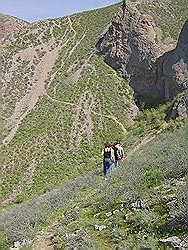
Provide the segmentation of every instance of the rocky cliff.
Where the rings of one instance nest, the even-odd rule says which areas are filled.
[[[106,63],[108,64],[120,73],[124,77],[130,79],[130,84],[134,90],[140,93],[155,96],[167,100],[181,92],[187,88],[186,80],[188,77],[188,31],[188,19],[185,23],[180,34],[177,44],[172,38],[168,37],[164,38],[162,30],[156,25],[152,16],[147,14],[142,14],[133,3],[128,2],[124,3],[113,19],[112,23],[108,26],[106,31],[101,36],[96,45],[97,52],[103,56]]]

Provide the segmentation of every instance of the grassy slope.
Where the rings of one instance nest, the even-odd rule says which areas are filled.
[[[23,122],[15,137],[8,146],[3,148],[5,170],[3,188],[3,197],[6,197],[11,190],[16,189],[24,175],[24,173],[34,160],[38,163],[33,180],[33,185],[22,192],[29,195],[48,190],[86,171],[96,167],[96,161],[100,154],[102,145],[104,141],[114,140],[119,137],[123,137],[123,129],[112,118],[104,117],[111,114],[124,126],[131,120],[127,118],[130,112],[129,109],[132,103],[127,83],[122,79],[99,58],[95,55],[91,55],[98,37],[109,22],[117,9],[117,5],[107,8],[78,15],[72,16],[71,19],[75,31],[70,30],[68,38],[76,32],[75,41],[70,39],[66,46],[62,48],[53,70],[52,75],[57,69],[59,70],[50,86],[47,91],[48,95],[54,99],[52,100],[46,96],[42,97],[34,109]],[[79,130],[83,127],[86,120],[87,110],[83,105],[84,99],[88,95],[93,102],[91,114],[89,114],[91,119],[92,135],[88,134],[85,127],[82,132],[79,136]],[[80,69],[89,56],[91,56],[87,69],[84,69],[79,80],[71,79],[75,71]],[[54,30],[55,36],[62,37],[66,28],[70,29],[69,25],[65,26],[65,19],[61,19],[57,21],[65,28]],[[14,48],[11,52],[19,51],[23,41],[18,38],[10,45]],[[83,41],[78,45],[76,49],[67,60],[67,56],[75,44],[85,33]],[[24,34],[24,39],[26,47],[35,42],[31,39],[27,38],[28,34]],[[46,22],[36,24],[36,28],[42,30],[46,26]],[[76,62],[76,65],[72,72],[67,73],[68,68]],[[116,105],[122,105],[122,110],[115,110]],[[43,36],[48,35],[49,31],[48,29],[44,32]],[[62,102],[70,102],[75,106],[72,106]],[[11,89],[17,82],[12,81]],[[63,60],[65,65],[59,69]],[[72,124],[75,119],[78,124]],[[54,87],[56,87],[56,95],[54,92]],[[80,105],[81,111],[77,110]],[[76,141],[81,138],[80,143]],[[79,114],[78,119],[74,118]],[[35,30],[35,26],[31,29]],[[19,87],[22,87],[23,82]]]
[[[187,18],[188,8],[188,0],[172,0],[168,1],[160,1],[160,3],[154,4],[142,4],[138,6],[138,8],[141,12],[149,14],[153,16],[155,21],[156,21],[157,26],[161,28],[164,33],[164,37],[171,37],[176,40],[177,40],[178,36],[183,25]]]
[[[151,146],[151,157],[147,154],[149,148],[138,156],[128,161],[123,172],[118,172],[111,181],[111,188],[101,196],[94,193],[107,188],[101,181],[99,176],[91,174],[90,170],[100,167],[100,152],[104,141],[110,141],[120,137],[125,142],[126,148],[134,146],[149,132],[163,126],[162,119],[166,106],[146,111],[138,117],[136,124],[132,126],[128,118],[132,105],[132,97],[126,82],[120,78],[96,55],[92,55],[95,42],[111,19],[117,9],[117,5],[111,7],[72,16],[73,31],[65,19],[61,19],[37,23],[31,28],[35,34],[26,33],[13,39],[7,46],[4,61],[9,62],[13,54],[31,45],[36,46],[42,42],[51,40],[50,27],[57,21],[59,28],[54,26],[53,31],[54,38],[62,39],[68,28],[70,40],[62,49],[52,73],[56,72],[60,67],[62,61],[64,61],[63,67],[59,70],[47,91],[54,100],[44,95],[39,101],[35,108],[22,123],[16,136],[10,144],[3,148],[5,170],[3,174],[3,198],[8,198],[8,194],[17,189],[24,178],[24,174],[33,161],[37,161],[37,166],[31,185],[24,184],[18,196],[14,199],[14,203],[20,203],[32,196],[44,193],[62,184],[65,191],[59,190],[58,195],[67,191],[66,185],[77,189],[70,194],[62,198],[62,203],[57,198],[57,208],[61,210],[50,219],[48,215],[57,210],[54,204],[54,196],[56,190],[52,191],[51,201],[48,200],[48,192],[44,199],[44,205],[48,207],[47,214],[41,217],[41,212],[44,208],[39,208],[39,214],[31,215],[32,222],[27,236],[32,237],[42,224],[46,225],[46,219],[49,218],[49,224],[62,213],[62,206],[63,211],[77,204],[84,204],[83,200],[84,196],[87,204],[91,199],[90,195],[95,194],[94,200],[97,206],[88,208],[89,217],[87,222],[87,213],[80,218],[84,227],[92,222],[92,227],[91,234],[96,244],[103,245],[102,239],[106,247],[114,244],[109,238],[109,232],[105,231],[101,241],[93,230],[93,224],[98,222],[93,221],[93,215],[100,205],[109,200],[109,195],[112,191],[111,203],[106,202],[108,208],[102,206],[102,210],[111,210],[121,197],[117,193],[123,188],[123,198],[138,193],[139,187],[136,185],[145,172],[140,173],[140,165],[145,164],[146,169],[150,167],[145,159],[153,165],[156,161],[155,156],[161,155],[161,149],[165,148],[170,149],[170,155],[178,156],[180,151],[173,148],[172,143],[175,137],[177,146],[181,149],[186,146],[184,138],[186,128],[173,135],[169,143],[164,135],[163,146],[158,143]],[[72,137],[73,123],[76,116],[77,108],[81,103],[82,97],[87,98],[88,94],[94,101],[91,114],[93,127],[92,140],[84,130],[80,144],[76,146],[76,137]],[[20,93],[24,92],[24,81],[20,82],[19,80],[27,70],[23,64],[20,68],[20,77],[13,79],[7,90],[6,108],[4,114],[8,116],[13,111],[17,94],[13,91],[16,85]],[[176,39],[180,28],[185,18],[183,14],[172,20],[173,24],[177,23],[175,33],[170,31],[170,25],[163,27],[167,35],[171,34]],[[83,70],[81,77],[78,81],[73,80],[74,72],[80,68],[90,56],[89,67]],[[78,120],[78,128],[83,125],[86,114],[81,110]],[[84,38],[69,58],[67,56],[76,43],[85,34]],[[111,114],[129,131],[125,136],[122,127],[111,118]],[[158,8],[149,6],[157,20],[159,12]],[[179,11],[182,5],[174,4],[170,8],[175,12]],[[115,107],[123,102],[123,109],[115,111]],[[183,162],[187,162],[186,154],[182,155]],[[160,167],[166,167],[161,157]],[[27,204],[25,204],[21,213],[28,209]],[[38,34],[42,34],[42,40],[36,38]],[[13,223],[9,217],[14,230],[17,222]],[[148,11],[145,5],[142,5],[143,11]],[[184,165],[180,163],[180,173]],[[74,40],[74,30],[76,31],[76,39]],[[130,166],[137,166],[136,170]],[[139,165],[138,160],[143,159]],[[132,175],[136,180],[131,179]],[[71,65],[76,65],[71,69]],[[64,103],[69,102],[74,105]],[[8,133],[5,128],[4,133]],[[130,183],[126,181],[130,178]],[[93,189],[94,185],[98,189]],[[137,190],[133,190],[134,185]],[[16,215],[19,210],[15,210]],[[36,227],[31,226],[36,223]],[[169,161],[174,167],[173,162]],[[77,176],[78,178],[72,183]]]
[[[21,126],[14,140],[4,149],[4,163],[6,171],[4,178],[5,182],[3,186],[3,196],[6,197],[11,190],[16,189],[24,175],[24,173],[33,161],[37,161],[37,167],[32,186],[22,192],[31,195],[32,193],[43,192],[56,186],[83,171],[91,169],[96,167],[96,161],[100,154],[101,147],[104,141],[109,141],[119,138],[123,138],[124,134],[121,126],[111,118],[104,115],[112,115],[126,128],[130,129],[129,123],[130,119],[126,119],[130,115],[132,105],[131,94],[126,82],[118,77],[101,59],[94,55],[92,55],[95,43],[98,37],[110,21],[119,6],[115,5],[107,8],[75,15],[71,17],[72,25],[72,29],[65,18],[37,23],[31,27],[32,33],[26,32],[21,35],[16,35],[7,45],[4,55],[4,63],[7,68],[7,62],[11,63],[11,56],[21,50],[30,46],[35,47],[41,43],[52,39],[50,32],[51,26],[53,35],[57,41],[62,40],[68,43],[62,48],[51,74],[57,72],[47,92],[55,101],[44,96],[40,100],[36,107],[24,121]],[[16,102],[23,95],[25,86],[25,72],[32,70],[25,65],[20,65],[19,72],[13,77],[11,82],[5,92],[5,107],[3,117],[9,117],[13,110]],[[81,100],[87,93],[92,100],[93,104],[91,115],[92,136],[87,134],[86,128],[80,136],[78,130],[84,126],[86,114],[81,110],[77,123],[73,125],[77,112],[75,106],[79,105],[83,105]],[[139,7],[144,11],[150,11],[156,19],[159,18],[159,9],[154,5],[147,7],[144,4]],[[177,34],[182,23],[185,18],[184,10],[178,20],[170,20],[177,23],[174,35],[177,39]],[[83,65],[87,60],[91,57],[87,69],[82,70],[81,77],[77,80],[74,75]],[[173,2],[171,13],[181,11],[181,6]],[[75,147],[72,153],[71,148],[75,144],[78,137],[81,137],[81,141],[77,148],[82,149],[78,152]],[[168,30],[170,33],[170,22],[165,22],[166,28],[162,26],[164,31]],[[78,41],[80,42],[69,58],[69,54]],[[123,104],[123,109],[115,111],[115,107]],[[67,167],[67,158],[70,158],[70,154],[75,156],[70,159]],[[74,106],[68,105],[62,102],[69,102],[76,105]],[[127,141],[130,141],[128,133]],[[68,29],[67,37],[65,35]],[[13,90],[17,88],[16,92]]]
[[[109,179],[107,185],[105,182],[102,188],[92,195],[92,202],[88,199],[80,204],[81,208],[79,212],[77,210],[77,219],[75,223],[71,223],[67,226],[66,219],[62,219],[61,227],[57,229],[56,236],[63,246],[70,243],[66,242],[65,231],[72,234],[78,228],[84,229],[88,234],[88,243],[84,238],[80,231],[80,243],[86,247],[88,244],[93,247],[98,247],[102,249],[114,249],[117,247],[122,247],[127,245],[132,249],[140,249],[141,246],[147,246],[153,249],[161,249],[158,244],[157,239],[174,235],[185,236],[188,225],[184,221],[181,225],[181,216],[186,218],[186,195],[187,189],[182,186],[174,185],[173,181],[187,174],[187,164],[188,160],[187,153],[188,126],[186,125],[177,131],[167,133],[160,135],[154,140],[138,150],[127,159],[113,176]],[[131,204],[138,200],[143,200],[150,209],[132,210]],[[95,225],[104,225],[106,228],[101,232],[95,231]],[[170,189],[164,188],[167,179],[171,181]],[[171,201],[176,197],[176,207],[171,207]],[[75,237],[73,240],[74,244],[79,244],[79,239]],[[117,212],[109,217],[105,214],[115,211]],[[171,213],[175,215],[171,221],[170,217]],[[118,210],[122,208],[123,203],[123,211]]]
[[[33,238],[38,230],[49,225],[55,220],[59,220],[58,228],[55,232],[55,237],[58,239],[59,249],[74,246],[82,246],[82,248],[92,247],[102,249],[113,249],[117,247],[121,247],[125,244],[137,249],[142,244],[155,248],[157,248],[157,238],[175,234],[181,236],[185,234],[185,228],[179,227],[178,223],[166,230],[169,222],[168,218],[171,211],[170,202],[172,197],[177,197],[177,202],[176,209],[171,212],[186,215],[182,201],[186,204],[186,200],[181,200],[185,194],[186,190],[172,184],[170,189],[165,189],[163,185],[166,179],[171,179],[171,184],[175,180],[185,175],[187,171],[187,141],[188,125],[185,124],[182,128],[159,135],[155,139],[132,154],[126,160],[114,174],[109,178],[108,182],[104,182],[96,170],[77,178],[69,184],[32,199],[19,205],[7,212],[5,219],[9,242],[13,242],[19,239]],[[131,208],[131,204],[139,199],[143,199],[150,209],[134,210]],[[105,213],[120,209],[123,203],[123,211],[117,211],[115,215],[107,217]],[[95,230],[95,225],[105,225],[107,228],[100,232]],[[67,240],[67,235],[70,235],[69,240]]]

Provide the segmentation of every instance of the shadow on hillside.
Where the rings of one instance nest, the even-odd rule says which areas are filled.
[[[139,109],[139,110],[143,110],[153,108],[157,108],[158,106],[167,103],[161,98],[159,98],[151,96],[145,94],[141,94],[137,92],[135,92],[133,96],[134,96],[135,103]]]

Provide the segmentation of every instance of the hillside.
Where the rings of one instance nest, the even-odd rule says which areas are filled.
[[[15,32],[18,32],[27,28],[28,25],[29,27],[29,23],[20,19],[7,15],[4,15],[0,13],[0,20],[1,24],[0,31],[0,36],[1,38],[7,35],[10,35]]]
[[[101,9],[56,19],[46,20],[31,24],[25,29],[4,37],[2,45],[3,50],[2,61],[3,82],[2,93],[3,104],[2,119],[1,147],[3,159],[2,178],[2,214],[1,219],[9,246],[28,245],[28,249],[40,249],[41,245],[51,244],[53,249],[117,249],[123,249],[126,245],[131,249],[139,249],[143,244],[154,248],[160,246],[158,241],[161,237],[176,236],[184,240],[188,222],[184,219],[184,206],[177,211],[167,203],[173,200],[164,197],[172,195],[176,200],[183,199],[180,193],[181,186],[185,187],[187,180],[187,120],[180,117],[167,123],[164,120],[165,114],[177,106],[180,115],[179,105],[182,111],[182,101],[176,106],[178,100],[165,102],[159,98],[140,96],[133,91],[130,79],[125,77],[99,54],[97,44],[109,31],[114,19],[121,11],[120,4]],[[163,53],[173,50],[178,41],[180,32],[187,18],[188,1],[165,1],[129,1],[130,8],[136,8],[140,13],[152,15],[161,33],[161,44],[166,45]],[[127,156],[121,167],[106,183],[103,179],[102,172],[101,150],[105,142],[111,142],[121,138],[126,150]],[[177,227],[173,227],[168,235],[165,230],[171,222],[170,215],[176,212],[182,214],[184,225],[180,231],[181,221],[177,220]],[[144,209],[133,209],[132,204],[144,200]],[[113,52],[113,47],[104,39],[104,48]],[[115,210],[116,216],[105,215]],[[188,78],[187,71],[183,71],[182,75]],[[171,183],[166,193],[166,183]],[[158,228],[156,232],[152,223]],[[129,220],[124,218],[130,214]]]
[[[12,41],[5,41],[4,46],[4,72],[4,78],[5,84],[3,90],[3,114],[5,125],[3,133],[4,154],[5,186],[3,186],[3,196],[7,199],[9,194],[24,180],[24,172],[27,177],[27,169],[33,173],[33,177],[29,174],[33,183],[24,187],[29,195],[38,192],[43,192],[86,171],[96,167],[96,161],[101,151],[101,146],[106,139],[110,141],[119,137],[123,137],[126,131],[126,127],[136,115],[137,109],[127,83],[122,79],[94,53],[94,46],[99,34],[110,21],[118,6],[108,8],[83,14],[60,19],[36,23],[32,28],[31,32],[23,33],[22,37],[14,37]],[[122,105],[122,110],[114,110],[114,106]],[[14,180],[9,176],[15,176]]]
[[[72,247],[79,249],[95,248],[100,249],[112,249],[116,248],[120,249],[125,246],[129,249],[142,249],[142,247],[149,247],[149,249],[163,249],[158,240],[163,237],[167,237],[175,235],[184,236],[188,228],[188,223],[186,213],[187,176],[187,164],[188,160],[187,153],[187,138],[188,124],[182,128],[156,136],[147,136],[147,140],[144,139],[134,150],[130,151],[122,165],[111,177],[106,183],[102,178],[100,168],[86,173],[69,183],[14,207],[6,212],[1,218],[1,222],[6,224],[8,240],[10,244],[16,243],[15,246],[23,243],[29,239],[32,239],[40,229],[46,228],[46,231],[42,231],[37,238],[34,249],[40,249],[41,246],[47,247],[52,245],[51,249],[72,249]],[[182,244],[184,250],[187,243],[186,240]],[[34,244],[31,240],[30,246]]]

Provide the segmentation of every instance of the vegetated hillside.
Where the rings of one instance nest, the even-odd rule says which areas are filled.
[[[4,15],[0,13],[0,20],[1,24],[0,31],[0,38],[5,37],[3,36],[9,35],[15,32],[26,29],[27,26],[29,26],[29,23],[20,19],[7,15]]]
[[[41,233],[35,244],[36,249],[40,249],[41,246],[53,245],[57,249],[72,249],[73,247],[77,249],[112,249],[126,247],[129,249],[139,249],[142,247],[150,247],[150,249],[163,249],[159,242],[160,238],[177,235],[181,239],[185,237],[188,226],[186,209],[187,176],[186,178],[188,157],[187,152],[188,124],[181,128],[161,134],[156,137],[150,135],[138,145],[136,149],[130,152],[122,164],[106,182],[102,177],[99,170],[85,173],[70,183],[46,193],[14,207],[6,212],[1,218],[1,224],[5,224],[8,240],[10,245],[16,242],[24,243],[33,238],[40,229],[48,227],[46,232]],[[184,248],[187,244],[186,241],[181,243]],[[30,245],[34,244],[31,240]]]
[[[111,249],[123,243],[122,236],[118,238],[112,237],[111,232],[114,224],[119,228],[122,219],[118,217],[118,222],[112,221],[110,228],[104,231],[104,235],[99,239],[100,233],[97,223],[106,223],[101,220],[95,222],[95,212],[101,206],[102,210],[106,210],[101,203],[105,198],[105,190],[113,191],[109,205],[108,210],[114,209],[120,198],[119,192],[129,200],[129,193],[132,189],[142,190],[141,196],[132,196],[128,205],[127,212],[132,203],[137,202],[137,198],[145,198],[144,189],[139,189],[145,174],[149,176],[149,183],[152,187],[161,185],[164,180],[163,173],[158,183],[153,183],[159,169],[159,175],[168,162],[175,166],[173,162],[169,161],[171,154],[178,158],[180,150],[171,146],[174,139],[178,148],[185,148],[186,144],[184,139],[187,130],[187,126],[171,134],[172,139],[169,143],[165,134],[162,147],[169,147],[169,154],[165,162],[159,150],[153,155],[151,172],[146,169],[151,167],[146,160],[143,171],[141,167],[133,158],[125,160],[125,168],[121,168],[114,176],[110,182],[105,183],[102,177],[101,152],[104,142],[122,139],[127,152],[139,153],[140,145],[144,145],[166,129],[172,127],[183,126],[183,121],[172,121],[167,125],[163,119],[171,103],[159,105],[159,100],[144,98],[135,101],[142,110],[139,112],[134,99],[133,92],[129,86],[127,81],[118,76],[115,71],[105,64],[102,58],[96,54],[95,45],[119,8],[118,4],[103,9],[86,12],[68,17],[42,21],[31,25],[27,30],[23,30],[11,36],[6,36],[3,41],[3,120],[2,139],[3,165],[2,178],[3,224],[5,222],[9,245],[13,245],[17,241],[23,243],[25,239],[32,239],[38,231],[53,223],[53,221],[62,217],[64,212],[66,221],[61,224],[71,226],[73,220],[77,220],[77,206],[79,215],[78,220],[78,228],[87,228],[87,220],[90,228],[79,231],[75,226],[62,236],[61,230],[58,238],[58,243],[61,248],[74,246],[79,248],[81,244],[98,245],[104,249]],[[183,179],[186,174],[187,155],[183,152],[182,161],[178,163],[180,171],[173,170],[174,178],[178,178],[180,172]],[[136,236],[131,227],[126,224],[130,229],[123,228],[127,243],[130,247]],[[155,246],[161,232],[152,237],[152,230],[145,229]],[[184,17],[180,15],[178,19],[170,19],[171,24],[182,26]],[[158,15],[158,8],[155,8],[155,0],[149,6],[155,19]],[[171,1],[170,9],[177,13],[183,7]],[[89,217],[85,219],[85,201],[92,202],[88,209]],[[155,165],[158,157],[162,157],[156,170]],[[178,29],[172,38],[178,39]],[[140,238],[134,243],[138,245],[143,240]],[[148,159],[143,152],[140,159]],[[167,1],[162,1],[163,5],[169,7]],[[141,3],[140,8],[145,9],[146,5]],[[147,216],[156,216],[155,211]],[[74,231],[76,240],[71,236]],[[133,182],[130,176],[137,179]],[[163,29],[166,35],[168,29]],[[91,234],[86,231],[91,229]],[[29,207],[32,211],[28,212]]]
[[[120,137],[124,137],[126,133],[126,128],[133,120],[138,110],[134,102],[128,83],[120,77],[95,54],[95,44],[99,35],[108,24],[119,7],[115,5],[107,8],[76,15],[55,20],[48,20],[34,24],[28,32],[19,33],[12,38],[5,38],[3,50],[4,54],[3,61],[4,82],[3,89],[3,116],[4,120],[3,143],[4,166],[3,171],[3,194],[4,204],[8,204],[21,196],[22,201],[27,196],[44,192],[79,175],[88,170],[98,167],[96,160],[100,157],[102,145],[106,140],[110,141]]]
[[[158,27],[162,29],[164,37],[168,38],[169,37],[173,38],[173,39],[177,40],[177,37],[184,23],[187,18],[188,5],[188,1],[186,0],[169,0],[165,1],[143,1],[142,4],[138,4],[138,8],[143,14],[147,14],[152,15]]]

